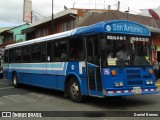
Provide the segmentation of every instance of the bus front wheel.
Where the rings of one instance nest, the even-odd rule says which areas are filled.
[[[70,97],[72,101],[77,102],[81,102],[82,101],[82,97],[80,87],[78,82],[75,77],[71,77],[73,78],[70,78],[68,88],[68,92]]]
[[[16,73],[14,73],[13,76],[13,84],[15,88],[18,88],[20,86],[19,83],[18,77]]]

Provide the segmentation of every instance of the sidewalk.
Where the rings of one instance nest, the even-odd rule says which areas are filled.
[[[159,78],[156,83],[156,86],[160,87],[160,78]]]

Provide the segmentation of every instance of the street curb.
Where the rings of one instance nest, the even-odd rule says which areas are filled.
[[[160,84],[156,84],[156,86],[160,87]]]

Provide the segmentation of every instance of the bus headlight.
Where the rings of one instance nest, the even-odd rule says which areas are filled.
[[[154,70],[150,69],[148,70],[149,74],[152,74],[154,72],[152,71]]]
[[[153,84],[153,81],[149,80],[147,80],[146,83],[147,85],[152,84]]]
[[[150,81],[150,84],[153,84],[153,81]]]
[[[115,87],[119,87],[119,85],[116,81],[116,83],[114,83]]]
[[[122,87],[123,86],[123,82],[115,82],[114,85],[116,87]]]
[[[151,83],[148,81],[146,81],[147,86],[149,84]]]
[[[123,86],[123,82],[120,82],[119,85],[122,86]]]

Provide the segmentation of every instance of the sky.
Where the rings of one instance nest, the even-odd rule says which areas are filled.
[[[64,5],[68,8],[76,8],[80,8],[103,9],[107,9],[108,5],[111,5],[111,9],[116,9],[118,1],[120,1],[120,10],[123,11],[127,10],[129,6],[129,9],[132,14],[133,13],[137,14],[141,12],[140,11],[139,9],[150,9],[159,8],[160,6],[160,0],[53,0],[54,2],[54,12],[55,14],[59,12],[64,10]],[[0,27],[9,27],[18,25],[23,24],[23,1],[25,0],[0,0]],[[52,0],[32,0],[32,10],[46,17],[51,16],[52,10]]]

